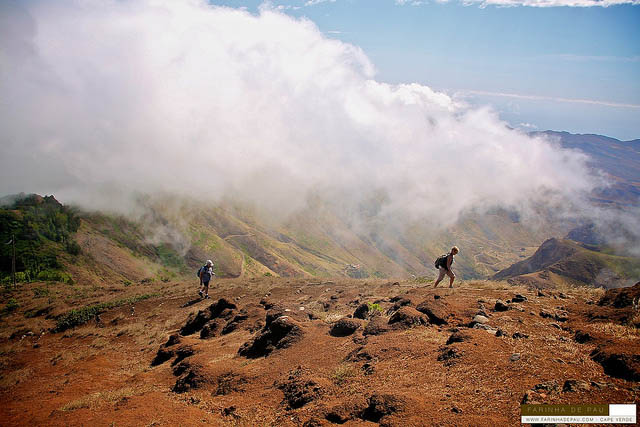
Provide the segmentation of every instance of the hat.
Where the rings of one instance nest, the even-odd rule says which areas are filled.
[[[213,262],[211,260],[207,260],[206,264],[209,265],[213,265]]]

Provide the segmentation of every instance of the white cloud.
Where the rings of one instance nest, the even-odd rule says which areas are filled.
[[[610,101],[586,99],[574,98],[569,98],[548,96],[521,94],[473,90],[458,91],[455,96],[462,97],[473,95],[521,99],[539,101],[548,101],[568,103],[586,104],[617,108],[634,109],[640,109],[640,104],[623,103]]]
[[[600,183],[586,171],[585,156],[511,130],[490,109],[474,109],[419,84],[392,85],[375,81],[373,65],[358,47],[325,37],[313,23],[264,8],[257,17],[245,11],[212,6],[203,0],[152,0],[129,2],[114,0],[79,0],[62,2],[2,3],[0,10],[0,110],[0,192],[32,191],[51,193],[88,204],[118,208],[120,203],[100,192],[109,187],[112,194],[134,192],[178,194],[213,200],[230,195],[275,209],[293,210],[305,204],[309,192],[328,194],[344,204],[356,203],[376,189],[389,195],[385,210],[447,223],[468,209],[498,205],[526,208],[528,204],[559,199],[564,206]]]
[[[536,7],[606,7],[627,4],[636,5],[640,4],[640,0],[435,0],[439,3],[446,3],[452,1],[459,1],[466,5],[480,5],[481,7],[492,6],[513,7],[517,6]],[[405,0],[394,0],[397,5],[413,5],[427,3],[423,1]]]

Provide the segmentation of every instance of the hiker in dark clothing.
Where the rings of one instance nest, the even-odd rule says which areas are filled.
[[[205,299],[209,299],[208,291],[209,289],[209,283],[211,279],[215,274],[213,270],[213,263],[211,260],[207,260],[206,264],[200,269],[200,275],[199,273],[200,281],[200,285],[201,287],[199,291],[200,296]]]
[[[439,265],[439,275],[435,283],[434,288],[441,282],[445,275],[449,276],[450,280],[450,288],[452,288],[455,279],[455,275],[451,267],[454,261],[454,255],[458,254],[459,250],[457,246],[453,246],[450,252],[446,257]]]

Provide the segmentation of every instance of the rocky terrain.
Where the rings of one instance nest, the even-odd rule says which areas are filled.
[[[466,281],[451,289],[413,281],[336,279],[330,280],[260,278],[218,280],[208,301],[195,298],[195,282],[174,282],[134,285],[85,306],[59,308],[55,302],[66,298],[59,289],[46,295],[41,284],[28,284],[11,293],[15,308],[4,307],[0,332],[0,393],[3,403],[0,413],[4,425],[301,425],[517,425],[521,403],[638,403],[640,374],[640,286],[606,291],[587,288],[540,290],[500,282]]]

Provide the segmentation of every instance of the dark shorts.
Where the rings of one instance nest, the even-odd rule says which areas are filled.
[[[204,281],[203,279],[202,284],[205,286],[209,286],[210,281]]]

